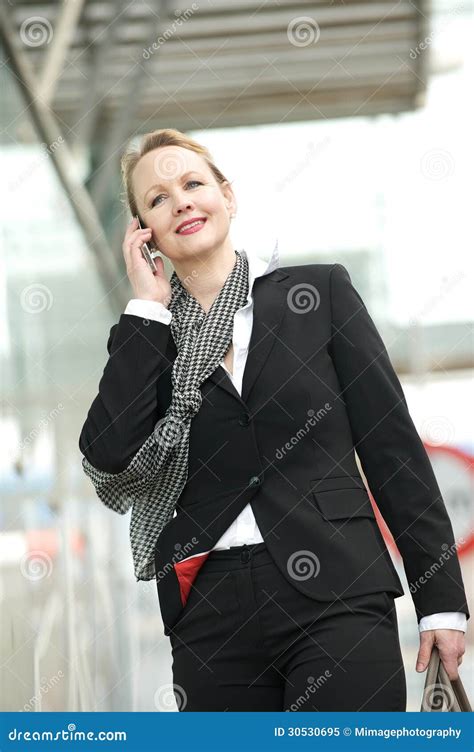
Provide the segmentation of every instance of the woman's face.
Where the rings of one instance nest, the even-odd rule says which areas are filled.
[[[207,255],[222,248],[229,239],[230,214],[235,211],[235,200],[231,187],[227,184],[221,186],[201,156],[186,148],[174,146],[164,146],[154,150],[141,157],[132,174],[132,184],[143,226],[151,228],[155,244],[171,262],[185,260],[200,254]],[[191,232],[185,233],[178,231],[180,224],[199,217],[200,222]]]

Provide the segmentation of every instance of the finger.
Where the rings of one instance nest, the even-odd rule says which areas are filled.
[[[132,235],[134,231],[140,231],[144,229],[150,229],[146,226],[142,227],[139,226],[137,218],[134,216],[132,220],[129,223],[126,228],[125,235],[125,237]]]
[[[128,240],[128,245],[137,242],[144,243],[147,238],[151,237],[152,233],[151,228],[145,228],[143,229],[138,229],[133,232]]]
[[[458,670],[457,665],[457,656],[450,653],[446,655],[446,654],[443,655],[440,650],[440,658],[443,665],[447,673],[450,680],[454,680],[459,678]]]
[[[150,240],[152,236],[152,231],[149,229],[142,230],[137,230],[132,236],[131,241],[129,241],[129,244],[138,245],[139,247]]]
[[[133,231],[138,228],[138,223],[136,217],[134,216],[127,226],[125,233],[124,240],[128,240]]]
[[[150,230],[150,228],[139,228],[138,223],[135,216],[130,224],[127,227],[125,232],[123,244],[124,246],[132,242],[137,233],[141,233],[147,230]]]
[[[130,263],[133,269],[139,266],[143,266],[144,263],[148,266],[147,262],[142,253],[141,248],[143,244],[143,239],[139,239],[132,243],[130,250]]]
[[[164,273],[164,262],[162,256],[158,256],[154,258],[155,265],[157,270],[153,272],[155,276],[163,277]]]
[[[138,230],[128,241],[124,241],[123,248],[123,252],[126,262],[131,263],[133,253],[136,248],[140,249],[143,244],[151,239],[151,230]]]

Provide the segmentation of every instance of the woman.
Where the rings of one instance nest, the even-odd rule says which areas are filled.
[[[416,670],[425,670],[434,643],[451,678],[455,678],[464,652],[464,629],[469,614],[451,526],[431,465],[409,414],[403,392],[378,333],[345,268],[337,263],[278,268],[276,249],[268,264],[233,248],[229,232],[237,203],[231,186],[203,146],[178,131],[166,129],[146,135],[139,149],[123,155],[122,168],[127,198],[134,219],[126,230],[122,251],[134,295],[108,340],[110,356],[80,439],[84,467],[103,502],[122,515],[132,507],[131,541],[137,580],[156,578],[164,626],[172,647],[174,688],[179,710],[401,711],[406,708],[406,687],[394,600],[404,592],[382,537],[356,461],[356,450],[371,490],[402,555],[419,625],[421,642]],[[143,242],[152,243],[175,267],[169,283],[160,255],[153,273],[140,253]],[[448,544],[452,555],[440,559]]]

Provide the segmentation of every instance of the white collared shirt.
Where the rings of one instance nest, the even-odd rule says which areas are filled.
[[[233,373],[228,372],[223,359],[220,364],[227,373],[237,391],[241,396],[243,376],[247,357],[253,322],[253,285],[256,278],[268,274],[279,266],[278,240],[268,262],[259,257],[242,250],[248,260],[249,268],[249,290],[246,304],[234,313],[233,344]],[[249,502],[216,543],[213,549],[223,549],[244,544],[264,542]],[[123,313],[135,315],[170,325],[172,313],[160,302],[137,299],[131,299]],[[466,631],[466,615],[461,612],[444,612],[422,617],[419,624],[419,631],[444,628]]]

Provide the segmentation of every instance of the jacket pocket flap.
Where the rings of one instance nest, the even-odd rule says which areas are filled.
[[[313,498],[323,517],[329,520],[360,517],[366,517],[375,518],[375,514],[368,494],[365,488],[342,488],[330,490],[320,491],[312,491]]]
[[[320,491],[344,489],[349,488],[359,488],[365,491],[365,485],[360,475],[345,475],[343,476],[328,476],[310,480],[310,485],[311,491],[318,492]]]

